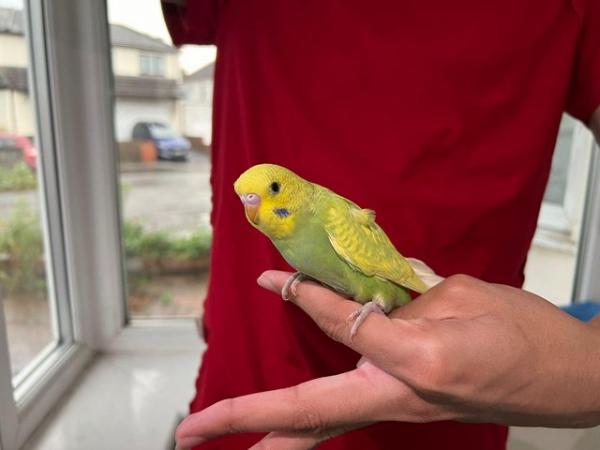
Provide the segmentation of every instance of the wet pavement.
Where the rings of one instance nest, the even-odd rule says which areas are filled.
[[[210,163],[208,155],[194,153],[189,162],[172,162],[160,161],[148,165],[138,164],[134,166],[127,164],[121,164],[122,208],[125,220],[132,220],[141,223],[149,230],[167,229],[176,232],[185,232],[193,230],[200,226],[209,224],[211,206],[210,183]]]
[[[150,230],[167,229],[176,232],[187,232],[209,223],[211,206],[210,189],[210,159],[206,154],[193,152],[189,162],[179,162],[159,161],[152,163],[122,163],[120,180],[122,189],[121,203],[125,220],[131,220],[141,223]],[[36,190],[21,192],[0,192],[0,219],[6,219],[20,203],[39,211],[39,196]]]

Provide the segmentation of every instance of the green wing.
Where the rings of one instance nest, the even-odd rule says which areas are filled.
[[[326,202],[325,221],[325,228],[330,242],[337,254],[356,270],[361,272],[368,276],[374,276],[388,280],[419,293],[425,292],[428,288],[417,276],[408,262],[396,249],[385,233],[375,221],[375,214],[373,210],[362,209],[352,202],[330,191],[331,201]]]

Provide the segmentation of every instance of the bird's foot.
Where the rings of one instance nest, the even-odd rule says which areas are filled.
[[[348,316],[348,321],[354,321],[354,322],[351,328],[350,335],[351,338],[355,336],[360,326],[366,319],[370,313],[374,312],[380,314],[385,314],[384,310],[381,306],[371,300],[370,302],[366,303],[360,308],[355,311]]]
[[[282,289],[281,294],[283,300],[286,301],[293,300],[297,295],[297,290],[298,286],[301,282],[307,278],[306,275],[301,272],[296,272],[287,279]]]

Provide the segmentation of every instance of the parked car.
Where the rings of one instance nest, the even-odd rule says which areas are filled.
[[[139,122],[133,127],[132,136],[133,140],[152,140],[157,150],[157,155],[159,159],[172,160],[188,160],[191,145],[190,141],[174,130],[166,124],[158,122]]]
[[[17,155],[17,158],[21,158],[31,169],[35,170],[37,165],[37,150],[32,144],[28,137],[24,136],[0,132],[0,152],[9,152],[12,150],[20,151],[20,155]],[[8,159],[12,159],[10,156]]]

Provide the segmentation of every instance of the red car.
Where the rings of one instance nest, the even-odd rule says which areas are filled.
[[[28,137],[24,136],[4,133],[0,133],[0,152],[4,148],[18,148],[22,150],[23,160],[30,168],[35,170],[37,166],[37,150],[32,144]]]

